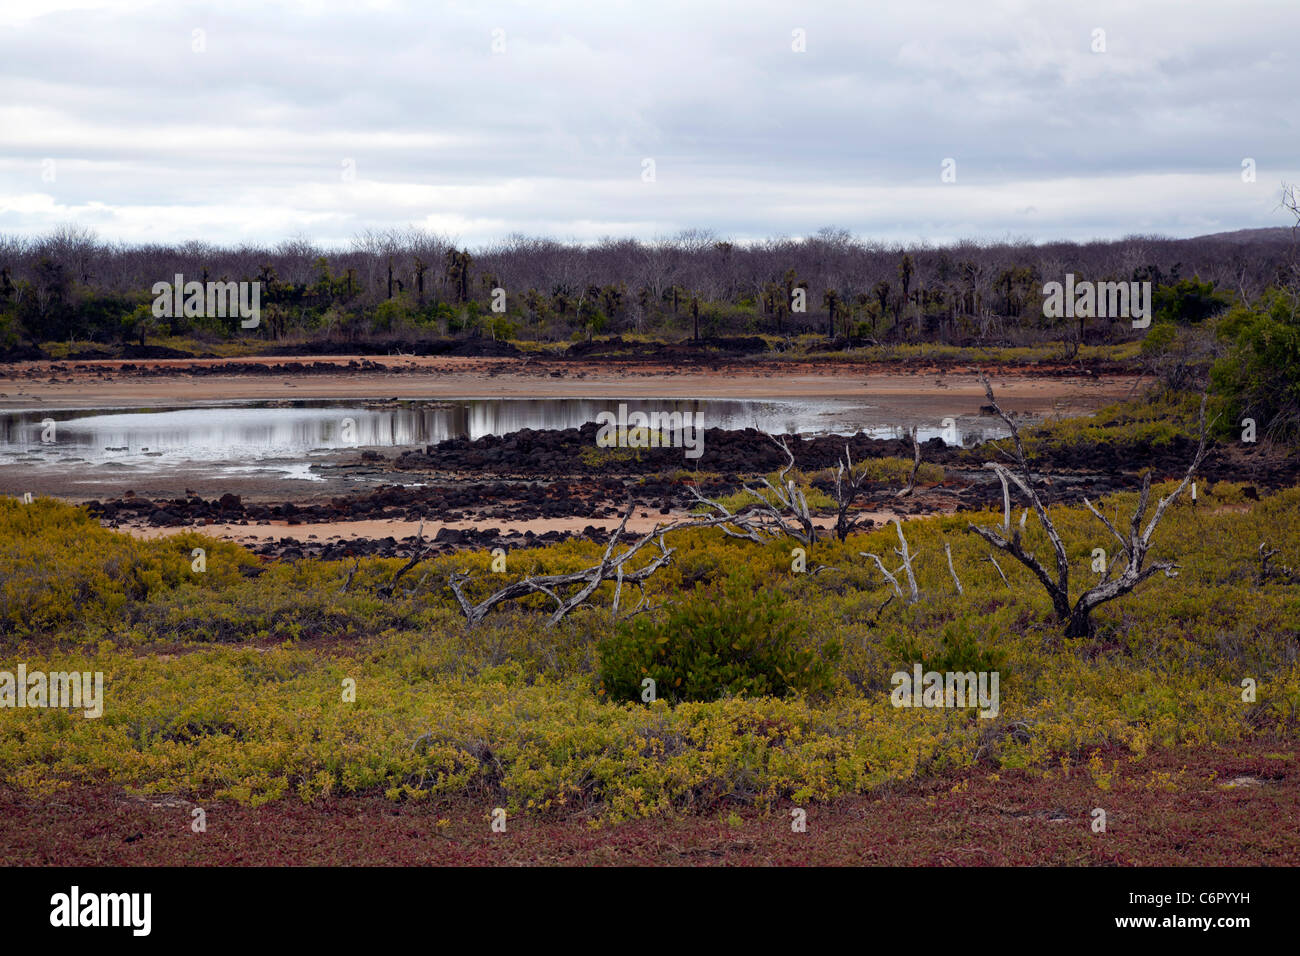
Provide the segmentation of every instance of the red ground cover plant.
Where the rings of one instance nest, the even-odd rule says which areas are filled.
[[[1246,747],[1165,750],[1114,767],[1108,789],[1100,789],[1085,766],[1036,775],[975,770],[807,807],[807,832],[792,833],[788,808],[763,816],[746,807],[719,807],[716,814],[643,820],[593,829],[585,816],[550,821],[512,815],[503,834],[489,832],[490,807],[463,803],[399,806],[380,798],[325,799],[310,805],[286,799],[256,808],[207,801],[207,833],[191,832],[191,803],[176,797],[136,797],[115,788],[76,789],[40,799],[0,789],[0,865],[43,865],[907,865],[940,866],[1002,865],[1300,865],[1300,768],[1294,753],[1254,743]],[[1095,807],[1106,809],[1106,833],[1093,833],[1091,813]]]

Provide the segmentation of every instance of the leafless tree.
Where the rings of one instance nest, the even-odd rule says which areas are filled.
[[[844,542],[850,533],[864,521],[869,521],[866,515],[861,514],[850,516],[849,512],[860,492],[860,486],[864,482],[867,473],[865,468],[855,470],[849,446],[846,442],[844,459],[837,464],[834,473],[834,494],[837,510],[835,532],[837,539]]]
[[[63,267],[69,278],[81,283],[88,283],[93,277],[93,264],[102,248],[95,230],[72,223],[60,224],[50,235],[37,240],[36,254],[46,256]]]
[[[1289,265],[1293,284],[1300,284],[1300,187],[1283,182],[1281,190],[1281,198],[1280,207],[1291,214],[1295,220],[1291,228],[1291,233],[1289,257]]]
[[[412,553],[406,564],[398,570],[387,584],[379,588],[377,592],[381,597],[391,597],[400,579],[420,562],[429,551],[423,540],[423,522],[421,521],[412,549]],[[351,582],[351,574],[347,580]]]
[[[909,432],[913,450],[913,464],[907,484],[904,488],[895,493],[895,497],[901,498],[910,496],[914,492],[917,476],[922,460],[920,444],[917,439],[917,430],[914,426]]]
[[[1256,577],[1256,585],[1262,585],[1272,580],[1279,580],[1289,584],[1300,583],[1300,573],[1285,565],[1274,567],[1270,563],[1281,551],[1268,547],[1265,542],[1261,542],[1258,549],[1260,560],[1260,567]]]
[[[1014,470],[994,461],[985,465],[998,475],[1003,490],[1004,518],[1002,525],[990,529],[970,523],[967,529],[985,539],[990,545],[1014,557],[1034,574],[1050,597],[1058,623],[1063,624],[1066,637],[1083,637],[1091,634],[1091,613],[1096,607],[1128,593],[1155,574],[1175,577],[1178,565],[1165,560],[1145,564],[1154,532],[1169,506],[1179,498],[1204,459],[1207,447],[1206,396],[1202,397],[1199,419],[1200,437],[1197,450],[1180,484],[1172,494],[1160,499],[1148,522],[1147,516],[1151,479],[1150,471],[1145,472],[1139,499],[1130,521],[1128,535],[1124,535],[1085,498],[1085,504],[1117,540],[1127,563],[1118,577],[1113,577],[1114,562],[1108,567],[1104,579],[1071,602],[1069,586],[1069,562],[1064,545],[1042,501],[1015,422],[998,406],[987,378],[984,383],[989,404],[1010,430],[1015,449],[1011,457]],[[1024,547],[1023,538],[1028,511],[1023,509],[1018,526],[1012,525],[1010,484],[1014,484],[1028,500],[1055,552],[1055,576]]]

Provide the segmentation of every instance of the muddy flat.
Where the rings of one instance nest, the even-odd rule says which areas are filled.
[[[948,413],[955,401],[979,404],[984,398],[979,369],[948,371],[921,365],[906,371],[844,362],[741,361],[706,367],[640,362],[397,356],[310,356],[289,358],[193,359],[17,363],[0,367],[0,408],[72,408],[94,406],[151,406],[248,400],[319,400],[359,398],[551,398],[579,397],[654,398],[870,399],[886,407],[897,402],[914,412]],[[1130,394],[1140,377],[1132,375],[1102,376],[1061,374],[1062,370],[1046,366],[1040,369],[988,370],[1001,401],[1018,410],[1046,413],[1080,414]],[[256,374],[236,371],[251,365],[273,370]],[[367,363],[364,371],[349,367],[349,362]],[[336,366],[337,372],[320,370],[320,366]]]

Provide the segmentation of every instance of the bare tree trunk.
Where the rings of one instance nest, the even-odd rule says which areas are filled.
[[[1112,579],[1112,568],[1108,568],[1104,580],[1083,593],[1072,604],[1069,594],[1069,565],[1063,544],[1034,486],[1035,482],[1016,425],[995,401],[991,386],[985,378],[984,383],[989,403],[1010,429],[1015,448],[1012,459],[1018,471],[1014,472],[995,462],[987,465],[997,473],[1003,487],[1004,521],[1000,527],[984,528],[969,523],[968,529],[1019,561],[1037,577],[1051,599],[1057,620],[1062,624],[1066,637],[1086,637],[1092,632],[1091,612],[1100,605],[1128,593],[1141,583],[1156,574],[1163,573],[1168,577],[1177,576],[1176,563],[1160,561],[1144,567],[1154,532],[1168,507],[1178,499],[1203,461],[1207,450],[1206,395],[1202,396],[1199,418],[1200,437],[1197,450],[1181,482],[1171,495],[1160,500],[1145,527],[1151,480],[1150,472],[1145,473],[1137,507],[1131,517],[1128,536],[1124,535],[1085,498],[1085,504],[1119,542],[1127,563],[1120,575]],[[1028,512],[1023,510],[1018,529],[1011,526],[1010,483],[1015,484],[1029,500],[1055,551],[1057,568],[1055,577],[1029,552],[1024,549],[1021,538]]]
[[[917,439],[917,430],[914,426],[910,431],[910,437],[913,448],[913,466],[906,487],[895,493],[895,497],[906,497],[911,495],[915,489],[916,479],[921,463],[921,449]]]
[[[850,533],[864,520],[866,516],[860,515],[850,518],[848,513],[859,492],[860,486],[866,475],[865,469],[855,476],[849,445],[845,444],[845,459],[837,464],[834,475],[834,495],[837,507],[837,512],[835,533],[838,540],[845,541]]]

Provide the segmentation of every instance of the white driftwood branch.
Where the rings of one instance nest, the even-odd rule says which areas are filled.
[[[901,547],[894,549],[896,554],[903,560],[902,570],[905,570],[910,592],[910,598],[909,603],[914,604],[919,600],[919,593],[911,562],[917,555],[911,554],[899,518],[893,517]]]
[[[873,553],[859,552],[862,556],[871,558],[875,563],[882,574],[888,581],[899,598],[903,597],[902,591],[898,581],[894,574],[890,573],[885,567],[879,556]]]
[[[964,595],[964,590],[956,571],[953,562],[950,545],[946,540],[944,546],[947,558],[948,566],[959,596]]]
[[[871,558],[892,587],[899,598],[905,597],[898,579],[898,574],[905,573],[908,585],[909,594],[907,604],[916,604],[919,600],[919,592],[911,564],[921,552],[911,552],[902,530],[901,523],[897,517],[892,519],[895,523],[901,547],[893,549],[902,560],[902,564],[892,573],[887,569],[879,556],[873,553],[859,552],[861,556]]]
[[[496,591],[476,604],[466,596],[465,587],[474,579],[468,573],[453,573],[447,583],[470,626],[480,623],[495,606],[540,592],[556,603],[556,608],[548,620],[549,625],[555,625],[574,609],[584,604],[604,581],[616,581],[614,612],[616,617],[623,584],[634,585],[642,590],[642,601],[633,614],[647,610],[643,585],[650,577],[670,562],[674,549],[667,546],[664,539],[669,532],[693,528],[716,527],[731,519],[719,516],[660,525],[619,551],[614,551],[636,506],[632,501],[609,540],[598,563],[575,572],[537,576],[529,575]],[[647,565],[629,572],[624,566],[652,543],[659,551]]]
[[[767,436],[786,453],[787,463],[779,472],[775,483],[765,477],[761,479],[763,488],[757,488],[742,484],[742,489],[756,499],[734,513],[720,502],[705,497],[693,486],[687,486],[696,499],[710,509],[720,519],[717,523],[730,536],[762,543],[766,537],[787,537],[807,546],[817,543],[820,536],[804,494],[787,476],[795,464],[795,459],[784,437]]]

